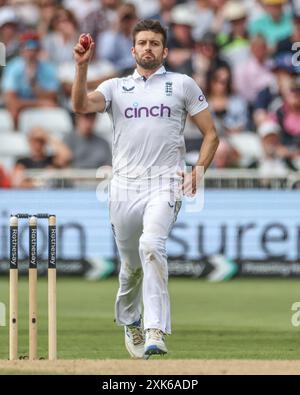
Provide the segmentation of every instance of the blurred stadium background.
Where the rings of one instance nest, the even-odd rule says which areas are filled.
[[[6,46],[6,66],[0,69],[0,277],[0,301],[7,303],[8,239],[8,220],[11,212],[54,212],[58,218],[58,269],[62,304],[60,314],[63,339],[60,344],[61,356],[65,358],[127,357],[122,350],[122,333],[113,326],[113,300],[117,285],[118,259],[109,221],[106,194],[102,178],[110,172],[112,135],[110,120],[105,114],[75,116],[71,109],[70,95],[74,71],[72,49],[81,32],[90,32],[97,44],[88,77],[88,87],[91,91],[104,79],[129,74],[135,65],[130,53],[132,28],[139,18],[158,18],[169,29],[169,49],[168,70],[185,73],[195,78],[205,93],[215,120],[221,143],[213,163],[205,178],[205,194],[196,203],[205,207],[199,212],[192,212],[191,202],[185,201],[168,242],[174,324],[176,351],[170,357],[179,358],[252,358],[299,359],[299,352],[293,347],[297,334],[291,323],[291,306],[300,296],[297,278],[300,274],[300,198],[300,2],[280,0],[193,0],[187,1],[165,0],[135,0],[131,2],[116,0],[0,0],[0,41]],[[194,165],[201,143],[201,136],[189,118],[185,130],[187,165]],[[45,273],[46,245],[46,229],[40,228],[39,235],[40,274]],[[27,232],[24,225],[21,229],[21,270],[26,273]],[[180,341],[185,335],[183,325],[192,333],[189,352],[180,348]],[[114,336],[116,348],[106,346],[99,351],[109,333]],[[6,340],[0,335],[0,358],[6,358]],[[80,329],[85,335],[85,340],[80,344]],[[211,283],[235,279],[222,285]],[[200,344],[202,352],[195,350],[195,343]],[[22,294],[26,298],[26,287],[24,282]],[[78,323],[87,318],[90,325]],[[89,345],[86,334],[94,338]],[[104,281],[92,283],[85,279]]]

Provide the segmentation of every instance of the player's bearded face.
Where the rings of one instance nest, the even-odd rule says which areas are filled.
[[[158,55],[153,54],[151,51],[148,51],[142,54],[136,53],[135,55],[136,63],[140,66],[144,68],[149,70],[154,69],[161,65],[163,61],[163,57],[162,53]]]
[[[133,49],[133,54],[138,65],[145,69],[150,70],[158,68],[163,62],[167,50],[163,46],[160,34],[155,33],[151,32],[141,32],[137,34],[136,39],[135,45]]]

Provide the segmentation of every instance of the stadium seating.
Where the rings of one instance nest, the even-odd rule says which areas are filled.
[[[260,139],[258,135],[252,132],[242,132],[244,133],[233,134],[229,137],[229,141],[234,148],[238,151],[241,157],[240,165],[246,167],[253,159],[257,160],[263,157],[263,150],[262,145]]]
[[[70,133],[73,128],[72,122],[69,113],[65,109],[61,108],[36,108],[34,109],[27,109],[22,111],[19,118],[19,128],[21,132],[27,133],[32,128],[37,126],[42,127],[48,131],[54,134],[59,138],[63,138],[65,134]]]
[[[0,133],[0,162],[8,169],[12,168],[17,158],[29,155],[29,148],[26,136],[24,134],[16,132],[6,132],[4,131]]]
[[[9,112],[5,109],[0,109],[0,129],[1,133],[5,131],[10,131],[14,129],[13,121],[11,116]]]

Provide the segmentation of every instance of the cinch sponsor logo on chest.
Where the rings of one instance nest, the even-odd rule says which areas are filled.
[[[166,117],[170,118],[171,116],[171,108],[163,104],[157,105],[150,107],[143,106],[139,107],[138,103],[133,103],[133,106],[131,107],[126,108],[124,113],[125,117],[129,119],[132,118],[137,118],[158,117]]]

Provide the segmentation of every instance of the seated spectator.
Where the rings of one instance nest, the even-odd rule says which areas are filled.
[[[44,45],[50,57],[58,66],[58,77],[62,87],[61,104],[71,112],[71,104],[70,99],[72,87],[75,76],[75,71],[73,55],[73,49],[78,40],[80,34],[78,30],[77,22],[72,12],[61,7],[57,11],[52,22],[54,32],[44,38]],[[89,65],[87,76],[87,86],[88,90],[94,90],[100,83],[109,78],[113,78],[117,76],[117,70],[111,61],[104,59],[100,59],[99,56],[93,56],[93,58]],[[88,29],[86,32],[90,32]]]
[[[72,12],[62,7],[58,7],[50,24],[52,32],[45,36],[42,42],[45,57],[57,66],[57,74],[62,87],[61,104],[65,107],[70,110],[70,98],[72,86],[75,76],[75,70],[73,56],[73,49],[78,40],[79,34],[77,22]],[[87,79],[88,83],[88,89],[90,90],[95,89],[104,79],[115,77],[116,75],[114,66],[106,60],[98,61],[93,60],[89,66]]]
[[[4,169],[0,164],[0,188],[10,188],[11,184],[10,178],[9,178]]]
[[[261,91],[259,93],[254,103],[254,110],[253,115],[256,126],[258,126],[264,121],[268,118],[268,112],[274,112],[281,106],[282,102],[282,97],[288,89],[293,76],[296,72],[296,70],[292,63],[292,60],[289,54],[280,54],[274,58],[270,64],[270,68],[273,73],[275,78],[273,82],[267,87]]]
[[[283,40],[279,41],[276,50],[276,55],[289,53],[291,54],[291,56],[295,53],[293,50],[293,44],[296,43],[300,42],[300,9],[299,11],[295,10],[293,13],[293,30],[292,35]]]
[[[214,118],[219,135],[223,136],[227,133],[241,132],[247,130],[248,121],[248,116],[247,103],[241,96],[234,94],[232,84],[232,76],[230,68],[228,66],[222,65],[210,70],[207,75],[206,94],[210,109]]]
[[[229,0],[225,5],[223,11],[225,20],[229,23],[230,29],[229,33],[222,33],[218,35],[218,44],[220,47],[220,54],[229,62],[232,67],[238,67],[239,63],[245,59],[249,55],[250,49],[250,45],[248,37],[247,26],[247,11],[243,3],[233,0]]]
[[[282,144],[280,136],[280,128],[279,124],[271,120],[265,120],[260,126],[257,131],[260,138],[263,150],[263,154],[262,158],[258,161],[254,162],[250,167],[257,168],[262,176],[271,176],[273,175],[282,176],[286,175],[289,170],[296,170],[290,160],[290,155],[286,147]]]
[[[106,140],[94,134],[94,130],[96,114],[92,113],[93,114],[76,114],[76,121],[75,134],[71,134],[67,135],[64,141],[71,151],[72,154],[71,167],[76,168],[95,169],[104,165],[111,165],[111,149]]]
[[[193,28],[192,35],[193,39],[196,41],[200,40],[207,31],[211,31],[216,33],[223,32],[225,27],[225,23],[223,15],[223,7],[227,0],[193,0],[188,3],[189,9],[195,18],[196,22]]]
[[[78,39],[79,33],[78,28],[78,24],[76,19],[72,12],[62,7],[58,7],[55,11],[54,15],[50,23],[50,28],[51,32],[49,33],[41,40],[42,48],[45,54],[45,59],[50,61],[56,65],[59,65],[63,63],[73,61],[73,49]]]
[[[201,88],[204,90],[206,89],[206,76],[209,69],[213,69],[217,67],[221,67],[223,65],[228,68],[228,63],[219,55],[219,51],[218,46],[216,42],[216,35],[211,32],[206,32],[200,40],[196,42],[195,46],[195,50],[192,56],[192,67],[194,72],[193,77]]]
[[[135,60],[131,54],[132,42],[132,32],[134,27],[137,22],[137,17],[135,7],[133,4],[127,3],[120,6],[118,10],[118,21],[116,31],[107,31],[100,36],[98,41],[96,51],[98,59],[103,59],[112,62],[121,76],[132,72],[135,67]]]
[[[248,19],[248,23],[250,23],[254,20],[256,20],[265,14],[264,6],[262,4],[262,0],[244,0],[243,2],[247,9]]]
[[[281,107],[273,114],[275,119],[279,124],[281,128],[282,132],[282,141],[285,146],[289,148],[294,157],[300,156],[300,77],[296,77],[291,81],[289,89],[283,96],[283,103]]]
[[[28,135],[28,139],[31,156],[24,158],[20,158],[16,163],[12,173],[12,183],[14,187],[29,188],[34,186],[33,182],[25,176],[26,169],[63,168],[69,164],[72,156],[71,152],[64,143],[54,136],[49,134],[43,128],[36,127],[31,130]],[[51,149],[51,154],[48,154],[47,149]]]
[[[18,36],[18,32],[19,28],[18,21],[16,14],[13,8],[8,6],[2,6],[0,9],[0,43],[3,43],[5,46],[5,53],[6,57],[5,62],[7,63],[18,54],[19,47]],[[0,65],[0,81],[3,72],[5,68]],[[1,88],[0,91],[0,105],[2,108],[3,102],[3,98],[1,95]],[[3,55],[2,54],[2,47],[1,50],[1,63]]]
[[[57,0],[38,0],[39,11],[40,15],[39,20],[37,27],[37,31],[41,38],[42,37],[43,37],[50,33],[51,29],[51,21],[52,21],[55,14],[57,8],[58,2]]]
[[[194,42],[192,36],[192,28],[195,26],[196,22],[194,14],[184,5],[181,4],[175,7],[174,7],[171,13],[171,23],[170,32],[167,45],[169,49],[169,53],[166,62],[167,68],[171,71],[183,73],[191,76],[193,73],[191,56],[192,57],[194,46]]]
[[[98,40],[105,31],[112,30],[116,26],[118,18],[118,9],[121,4],[121,0],[96,0],[97,5],[97,9],[90,9],[88,13],[85,12],[87,10],[86,1],[79,0],[82,2],[84,11],[80,11],[80,7],[76,7],[76,2],[73,0],[68,0],[66,3],[72,5],[73,12],[76,12],[77,18],[80,23],[80,30],[83,32],[90,33],[94,40],[96,45],[98,44]]]
[[[166,28],[170,27],[171,21],[171,12],[173,8],[176,4],[176,0],[159,0],[159,3],[160,7],[159,12],[149,17],[149,19],[159,20],[160,23]]]
[[[13,6],[23,26],[27,29],[34,29],[37,25],[40,17],[39,10],[36,0],[8,0],[9,4]]]
[[[220,137],[220,143],[214,159],[214,165],[219,168],[237,166],[239,155],[237,151],[232,147],[228,140],[228,136],[232,133],[240,133],[247,130],[247,128],[249,121],[248,116],[247,103],[239,96],[234,94],[232,88],[232,77],[230,67],[222,66],[211,70],[207,73],[206,93],[207,99],[214,119],[218,134]]]
[[[10,61],[3,72],[2,85],[5,103],[14,120],[15,126],[17,128],[18,115],[23,109],[35,107],[53,107],[57,105],[57,93],[59,85],[54,67],[50,63],[39,60],[40,43],[38,35],[34,32],[25,32],[20,39],[20,56]]]
[[[150,0],[152,1],[146,0],[130,0],[130,2],[134,4],[138,15],[141,20],[145,19],[149,19],[151,15],[155,14],[159,12],[159,0]],[[124,3],[128,2],[123,0],[123,4]]]
[[[299,12],[300,12],[300,4],[298,0],[290,0],[291,6],[294,11]]]
[[[268,48],[264,37],[260,36],[254,36],[251,40],[251,52],[248,57],[235,68],[234,73],[234,84],[236,92],[242,96],[252,106],[259,92],[271,85],[274,84],[274,76],[271,71],[267,61],[268,59]]]
[[[19,30],[18,18],[13,8],[8,6],[3,6],[0,10],[0,42],[5,45],[6,55],[6,63],[7,63],[18,54],[19,46],[18,36]],[[2,67],[0,67],[0,76],[2,72]]]
[[[292,34],[292,20],[291,13],[286,10],[285,6],[288,2],[288,0],[262,0],[262,3],[265,9],[265,13],[257,19],[251,21],[249,28],[251,35],[255,35],[259,34],[264,36],[267,42],[268,46],[271,50],[275,50],[276,46],[279,41],[284,39],[288,37]]]
[[[60,1],[62,0],[58,1],[67,9],[71,11],[75,16],[77,20],[81,23],[84,18],[91,13],[94,13],[98,11],[98,9],[102,7],[102,3],[107,2],[104,0],[66,0]]]

